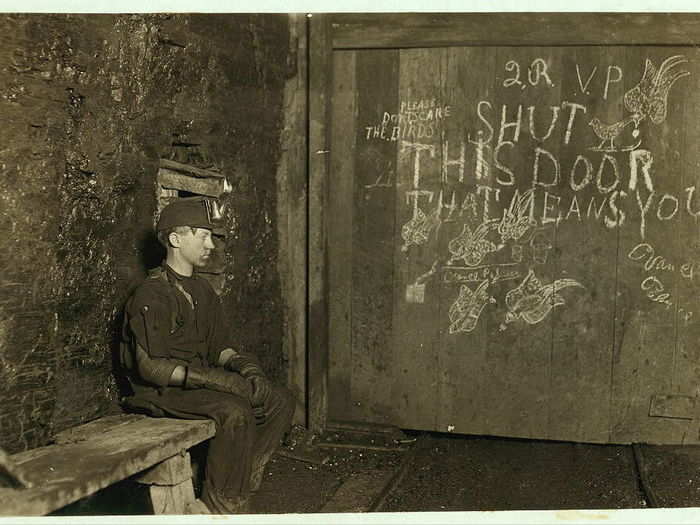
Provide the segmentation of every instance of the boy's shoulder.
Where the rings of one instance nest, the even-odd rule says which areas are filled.
[[[160,267],[149,271],[147,276],[132,292],[130,298],[130,302],[135,305],[146,303],[152,300],[161,300],[167,297],[170,292],[170,287],[164,272]]]

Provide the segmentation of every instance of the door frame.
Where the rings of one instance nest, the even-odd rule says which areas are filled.
[[[312,432],[322,433],[328,424],[328,385],[330,332],[329,327],[329,274],[328,245],[331,233],[328,229],[329,182],[333,52],[337,50],[348,50],[460,46],[530,46],[697,45],[700,41],[700,13],[463,13],[421,14],[407,13],[373,14],[307,14],[308,52],[308,273],[307,309],[308,315],[307,344],[307,426]]]

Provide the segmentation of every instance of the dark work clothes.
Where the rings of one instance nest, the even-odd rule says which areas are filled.
[[[208,282],[195,274],[191,277],[180,276],[167,265],[153,272],[135,291],[127,303],[126,310],[129,330],[139,344],[146,349],[152,358],[170,358],[185,364],[195,361],[201,365],[216,364],[219,354],[226,346],[227,335],[222,320],[221,306],[218,297]]]
[[[277,447],[292,418],[294,407],[292,396],[284,389],[275,387],[270,408],[266,412],[265,423],[256,424],[248,400],[238,396],[204,389],[188,391],[179,389],[171,389],[171,394],[163,398],[158,405],[167,415],[188,419],[214,419],[218,430],[209,447],[202,498],[213,513],[236,513],[242,510],[242,505],[251,489],[258,489],[265,465]]]
[[[229,346],[219,299],[207,281],[199,276],[183,277],[167,266],[153,274],[135,291],[126,306],[124,336],[129,343],[122,350],[122,362],[130,372],[129,378],[134,391],[131,406],[152,406],[165,415],[187,419],[214,419],[217,427],[216,435],[210,443],[202,498],[212,512],[235,513],[239,511],[251,488],[251,473],[254,485],[258,484],[266,463],[291,423],[294,407],[291,395],[284,389],[276,387],[266,405],[264,422],[257,421],[253,416],[249,400],[237,395],[204,389],[186,390],[178,386],[165,386],[167,381],[154,384],[144,379],[140,371],[133,354],[137,345],[143,348],[151,359],[170,375],[177,365],[206,367],[217,366],[220,352]]]

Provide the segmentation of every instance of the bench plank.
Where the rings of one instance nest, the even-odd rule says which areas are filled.
[[[87,423],[67,429],[54,435],[53,444],[65,444],[78,442],[93,438],[97,435],[117,430],[121,427],[149,417],[141,414],[122,413],[115,415],[105,416]]]
[[[21,473],[14,464],[11,458],[4,450],[0,448],[0,487],[25,488],[29,487],[30,485],[23,477]]]
[[[122,419],[114,425],[101,428],[101,433],[94,435],[80,431],[82,438],[35,449],[12,456],[12,460],[32,484],[33,488],[22,489],[0,488],[0,515],[22,516],[29,515],[44,515],[149,468],[215,435],[215,423],[209,420],[185,420],[137,416],[126,422]]]

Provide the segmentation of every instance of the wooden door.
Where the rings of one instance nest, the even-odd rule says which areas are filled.
[[[594,442],[699,442],[695,399],[700,377],[698,280],[700,199],[695,192],[699,168],[700,52],[688,46],[447,45],[438,47],[333,50],[330,85],[327,244],[329,334],[328,414],[331,419],[393,424],[399,427],[462,433]]]

